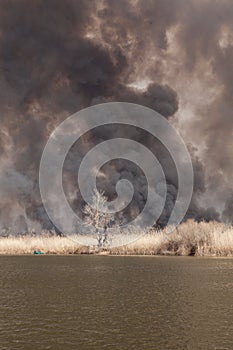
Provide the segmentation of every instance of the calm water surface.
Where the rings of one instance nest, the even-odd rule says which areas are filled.
[[[0,261],[0,349],[18,350],[51,349],[57,350],[128,349],[182,350],[186,349],[195,350],[233,349],[233,259],[209,259],[160,257],[59,256],[27,256],[13,257],[1,256]]]

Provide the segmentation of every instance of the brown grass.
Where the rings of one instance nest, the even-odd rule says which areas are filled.
[[[128,255],[171,255],[186,256],[190,255],[195,256],[233,256],[233,227],[221,223],[213,222],[207,223],[203,222],[199,223],[190,220],[181,225],[170,234],[166,233],[166,230],[152,230],[144,235],[133,243],[123,246],[112,248],[99,249],[92,247],[88,247],[79,245],[74,241],[68,238],[55,236],[51,237],[42,235],[35,237],[28,236],[22,237],[14,237],[0,238],[0,254],[32,254],[34,250],[39,249],[46,254],[88,254],[92,253],[99,254]]]
[[[167,234],[165,229],[155,232],[151,232],[145,235],[130,245],[111,249],[111,254],[138,255],[166,255],[189,256],[233,256],[233,227],[220,223],[214,222],[204,223],[206,222],[196,223],[192,219],[181,225],[171,233]]]

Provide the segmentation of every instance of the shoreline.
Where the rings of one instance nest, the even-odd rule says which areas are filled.
[[[227,255],[229,256],[221,255],[203,255],[199,256],[181,255],[152,255],[146,254],[142,255],[138,254],[128,254],[124,255],[110,254],[86,254],[80,253],[82,254],[68,254],[56,253],[52,254],[50,253],[48,254],[44,254],[39,256],[50,257],[78,257],[82,256],[109,257],[129,257],[129,258],[133,257],[142,258],[146,257],[151,258],[165,258],[163,259],[170,258],[178,259],[187,258],[196,260],[213,259],[233,259],[233,255]],[[0,258],[3,257],[31,257],[37,256],[32,253],[6,254],[1,254],[0,252]]]
[[[121,245],[114,247],[108,246],[99,248],[95,245],[91,246],[86,246],[77,244],[79,235],[70,236],[70,237],[51,236],[43,234],[35,236],[26,235],[22,236],[18,236],[0,237],[0,255],[10,255],[14,256],[21,255],[33,255],[34,250],[43,252],[43,255],[87,255],[110,256],[184,256],[207,257],[233,257],[233,227],[222,223],[214,222],[202,222],[198,223],[191,220],[186,221],[188,222],[183,223],[171,233],[166,233],[166,229],[156,230],[151,229],[148,233],[140,232],[131,233],[130,242],[128,245]],[[122,240],[123,241],[124,236],[119,236]],[[134,239],[140,235],[137,240]]]

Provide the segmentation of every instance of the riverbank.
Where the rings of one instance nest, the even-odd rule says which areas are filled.
[[[0,254],[11,255],[33,254],[34,250],[38,249],[47,254],[89,254],[124,255],[166,255],[189,256],[233,256],[233,227],[220,223],[215,222],[203,223],[205,222],[198,223],[190,220],[182,224],[175,230],[169,234],[164,230],[152,230],[141,237],[132,243],[124,246],[99,248],[95,247],[81,246],[76,241],[66,237],[40,235],[36,236],[24,236],[16,237],[12,236],[3,238],[0,238]]]

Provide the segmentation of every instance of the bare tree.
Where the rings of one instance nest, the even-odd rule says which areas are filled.
[[[85,223],[88,225],[94,226],[97,236],[98,246],[101,247],[107,246],[109,242],[108,238],[108,234],[107,230],[110,225],[112,220],[114,220],[114,214],[110,213],[106,213],[105,211],[107,207],[107,198],[104,194],[104,192],[100,192],[96,190],[94,190],[93,195],[91,199],[91,203],[90,204],[86,204],[83,210],[83,212],[85,216]]]

